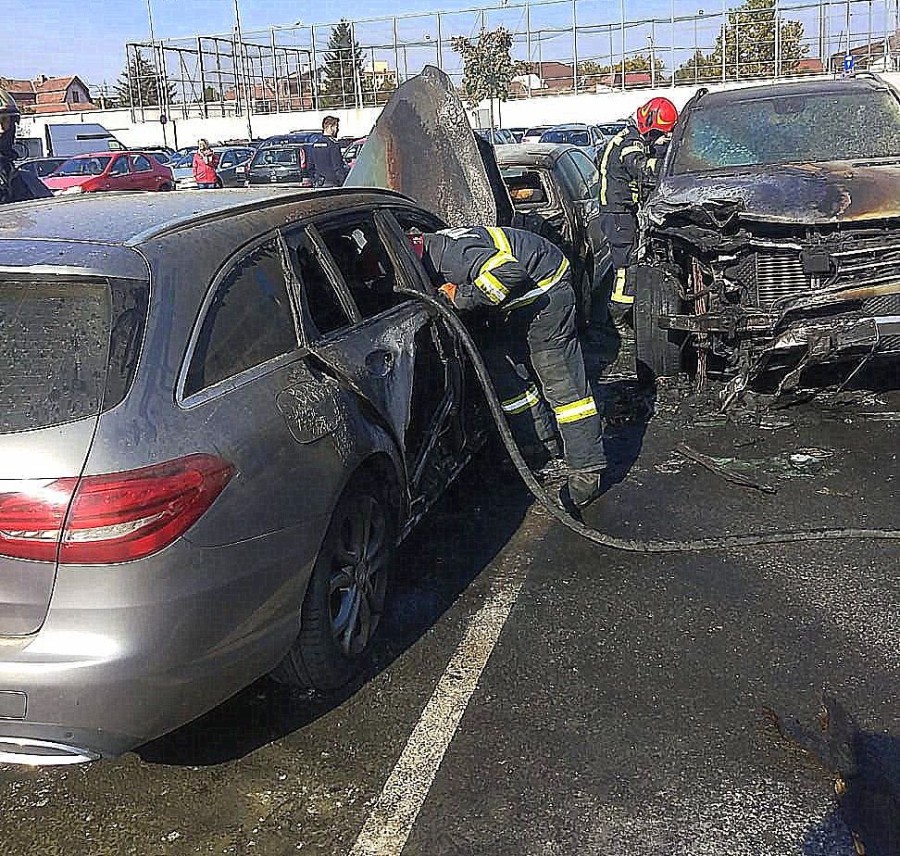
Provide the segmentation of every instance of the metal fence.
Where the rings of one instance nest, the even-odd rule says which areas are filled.
[[[738,5],[704,5],[708,0],[547,0],[515,3],[502,0],[499,6],[348,21],[349,35],[358,48],[355,63],[348,48],[342,51],[328,47],[337,24],[271,26],[267,30],[196,36],[192,38],[129,43],[127,47],[130,105],[137,119],[144,119],[145,108],[158,104],[170,115],[209,117],[376,105],[385,102],[392,88],[430,63],[439,66],[458,84],[463,72],[461,57],[451,49],[452,36],[476,38],[481,31],[504,26],[513,36],[512,56],[524,66],[510,88],[509,98],[538,97],[542,95],[839,72],[847,65],[879,71],[900,70],[900,0],[773,0],[771,8],[750,12]],[[338,82],[323,71],[327,60],[349,78]],[[799,38],[792,34],[791,21],[802,26]]]

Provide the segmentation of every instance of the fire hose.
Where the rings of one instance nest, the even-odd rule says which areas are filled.
[[[537,479],[522,456],[510,429],[486,365],[469,331],[455,312],[439,298],[404,287],[397,290],[424,303],[457,334],[471,362],[503,444],[517,471],[534,498],[560,523],[580,536],[596,544],[615,550],[640,553],[669,553],[737,549],[757,546],[825,541],[858,540],[877,540],[900,541],[900,530],[879,528],[815,528],[786,531],[680,540],[657,539],[639,540],[617,537],[588,526],[560,506]]]

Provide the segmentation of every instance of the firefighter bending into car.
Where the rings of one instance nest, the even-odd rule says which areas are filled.
[[[15,101],[4,88],[0,88],[0,203],[18,202],[38,198],[51,197],[52,193],[37,177],[28,172],[16,170],[15,163],[18,155],[15,149],[15,141],[16,127],[20,118],[20,113]]]
[[[581,509],[599,497],[606,460],[603,449],[601,420],[587,380],[575,323],[575,296],[571,283],[569,262],[558,247],[534,233],[518,229],[480,226],[445,230],[435,233],[409,235],[413,248],[440,291],[459,311],[484,307],[501,311],[502,316],[493,318],[490,335],[497,338],[483,351],[510,427],[522,448],[538,441],[553,455],[559,433],[568,470],[567,498]],[[530,379],[532,371],[541,389]]]
[[[628,314],[634,299],[634,288],[627,278],[627,267],[632,263],[638,232],[637,211],[643,190],[655,180],[658,161],[654,150],[668,139],[679,115],[673,103],[664,97],[655,97],[639,108],[633,120],[607,143],[600,160],[600,226],[610,245],[614,272],[611,306],[613,318],[620,323]]]

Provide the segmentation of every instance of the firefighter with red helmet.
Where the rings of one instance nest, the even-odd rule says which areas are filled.
[[[658,160],[654,155],[655,148],[672,133],[679,113],[670,99],[655,96],[638,109],[633,120],[607,143],[600,161],[600,216],[601,227],[610,244],[615,275],[611,297],[613,316],[620,319],[627,314],[634,300],[633,285],[627,281],[627,267],[631,263],[637,237],[637,211],[643,186],[654,181]]]

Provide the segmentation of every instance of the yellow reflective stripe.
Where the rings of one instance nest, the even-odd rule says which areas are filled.
[[[511,246],[505,233],[499,227],[487,227],[487,231],[493,242],[497,252],[482,265],[476,278],[473,283],[483,291],[492,303],[498,304],[506,298],[508,291],[506,287],[491,271],[509,262],[515,262],[516,258],[511,251]]]
[[[502,401],[501,405],[504,412],[510,414],[516,414],[521,413],[540,403],[540,396],[536,386],[530,385],[521,395]]]
[[[513,300],[505,305],[510,309],[529,304],[545,293],[560,281],[569,268],[569,263],[567,259],[563,258],[562,262],[555,272],[549,276],[539,281],[536,288]]]
[[[633,153],[644,152],[644,145],[637,143],[624,147],[621,152],[621,157],[624,157],[629,154]]]
[[[611,297],[611,301],[622,304],[633,304],[634,297],[625,293],[627,269],[621,268],[616,271],[614,287]]]
[[[657,168],[658,158],[648,158],[647,163],[647,168],[650,172],[654,172]]]
[[[487,227],[487,231],[491,237],[495,246],[498,251],[506,253],[512,256],[512,248],[506,235],[500,227]]]
[[[597,409],[595,401],[592,397],[587,397],[570,404],[554,407],[554,411],[559,424],[567,424],[582,420],[591,416],[597,415]]]
[[[626,128],[621,131],[614,137],[610,141],[605,148],[600,167],[601,182],[600,193],[600,205],[608,205],[607,193],[608,181],[608,166],[612,151],[614,148],[622,143],[627,135],[628,129]]]

